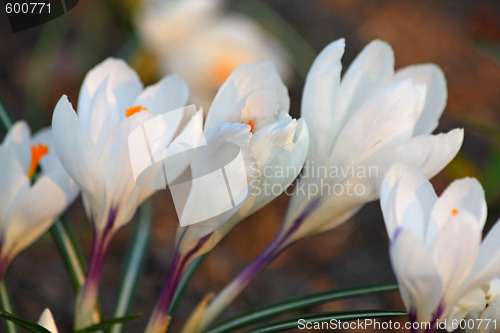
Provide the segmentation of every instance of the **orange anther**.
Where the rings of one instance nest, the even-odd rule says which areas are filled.
[[[39,143],[38,145],[35,145],[31,147],[31,151],[32,155],[30,167],[27,174],[30,179],[33,177],[37,169],[41,159],[46,155],[49,153],[49,147]]]
[[[126,112],[126,116],[129,117],[141,111],[146,110],[148,109],[144,107],[143,107],[139,105],[138,106],[134,106],[127,109]]]

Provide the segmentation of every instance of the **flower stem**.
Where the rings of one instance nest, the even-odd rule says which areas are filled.
[[[162,333],[166,332],[171,319],[168,312],[177,289],[185,271],[190,263],[198,256],[199,249],[204,245],[206,241],[210,238],[211,234],[208,234],[197,241],[193,248],[184,253],[181,252],[179,246],[176,247],[172,261],[159,298],[144,333]]]
[[[99,285],[103,266],[109,245],[114,234],[105,233],[102,235],[94,238],[92,246],[92,250],[89,263],[89,268],[87,273],[87,277],[83,286],[77,295],[75,307],[75,330],[81,329],[99,322],[100,318],[98,311],[96,311]]]
[[[313,200],[308,204],[300,215],[289,225],[284,224],[276,236],[258,257],[228,285],[220,292],[208,306],[205,311],[201,320],[199,331],[205,330],[232,302],[256,276],[257,276],[280,254],[299,239],[295,239],[295,233],[299,230],[303,223],[313,210],[317,207],[319,200]]]
[[[4,280],[1,280],[0,285],[0,301],[2,309],[2,310],[10,314],[13,314],[13,307],[11,299],[7,288]],[[9,321],[5,321],[6,323],[7,332],[10,333],[18,333],[18,331],[17,327],[13,322]]]

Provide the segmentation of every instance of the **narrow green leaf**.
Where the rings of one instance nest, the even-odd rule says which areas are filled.
[[[74,333],[89,333],[107,329],[113,326],[114,325],[127,322],[142,316],[142,315],[143,314],[139,313],[137,314],[129,315],[124,317],[111,319],[111,320],[102,321],[98,324],[87,327],[80,330],[78,330]]]
[[[367,286],[337,289],[306,295],[273,304],[251,311],[230,319],[208,330],[206,333],[227,332],[270,318],[289,312],[306,308],[332,301],[337,300],[381,293],[399,290],[397,284],[392,283],[390,284],[382,284]]]
[[[304,319],[300,323],[319,322],[328,322],[332,320],[343,321],[347,321],[361,319],[386,318],[389,317],[400,317],[408,315],[405,311],[391,310],[360,310],[356,311],[336,312],[326,312],[297,316],[274,322],[245,331],[248,333],[263,333],[280,332],[293,329],[297,329],[299,324],[299,320]]]
[[[9,313],[11,314],[14,312],[12,302],[4,279],[0,283],[0,300],[1,306],[5,313]],[[11,321],[7,321],[6,324],[6,328],[8,333],[16,333],[18,332],[17,328]]]
[[[78,292],[84,283],[85,279],[86,271],[85,263],[81,249],[74,235],[74,232],[67,220],[63,217],[55,222],[49,230],[52,237],[58,249],[70,278],[71,283],[75,291]]]
[[[194,274],[202,262],[206,255],[201,255],[192,261],[192,262],[188,267],[182,277],[177,288],[171,303],[168,313],[171,317],[175,313],[180,299],[191,279]]]
[[[2,102],[0,100],[0,124],[3,131],[7,132],[14,123],[12,116],[9,113],[6,109]]]
[[[117,303],[114,315],[114,317],[124,317],[130,310],[131,304],[136,291],[139,278],[143,270],[151,232],[152,212],[152,204],[150,200],[146,200],[139,209],[139,219],[137,227],[134,234],[134,238],[127,251],[127,257]],[[112,333],[119,333],[123,331],[124,325],[118,324],[112,328]]]
[[[51,333],[51,332],[42,326],[36,323],[28,321],[22,318],[16,316],[10,313],[2,311],[0,311],[0,316],[10,323],[13,323],[30,331],[30,332],[37,333]]]

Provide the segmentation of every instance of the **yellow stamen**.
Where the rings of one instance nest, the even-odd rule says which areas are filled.
[[[126,112],[126,116],[129,117],[141,111],[146,110],[148,109],[144,107],[143,107],[139,105],[138,106],[134,106],[127,109]]]
[[[451,212],[452,212],[452,215],[457,215],[458,213],[458,209],[454,208],[453,208]]]
[[[250,126],[251,128],[250,132],[252,132],[253,134],[254,126],[253,122],[254,121],[250,120],[249,121],[245,123],[245,122],[242,121],[241,123],[244,124],[246,124]]]
[[[37,169],[41,159],[46,155],[49,153],[49,147],[39,143],[38,145],[35,145],[31,147],[31,151],[32,155],[31,162],[28,172],[28,178],[32,179]]]
[[[238,66],[238,64],[233,60],[227,57],[222,57],[220,58],[215,60],[213,64],[212,71],[212,76],[215,81],[219,84],[222,84]]]

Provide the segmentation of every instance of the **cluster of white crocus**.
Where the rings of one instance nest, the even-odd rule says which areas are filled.
[[[52,134],[49,128],[41,130],[32,137],[28,125],[22,120],[13,125],[0,146],[0,187],[2,194],[0,205],[0,281],[3,276],[7,267],[15,256],[39,238],[52,224],[55,218],[71,204],[78,194],[78,189],[76,185],[67,174],[59,162],[53,146]],[[39,165],[41,169],[40,173],[36,173]]]
[[[388,171],[381,188],[381,205],[390,241],[390,256],[404,302],[412,322],[429,322],[435,330],[438,321],[447,319],[447,330],[453,331],[453,320],[460,320],[470,312],[482,311],[486,307],[487,293],[495,293],[481,287],[500,274],[500,223],[496,223],[481,244],[482,230],[486,221],[487,208],[482,187],[475,179],[467,178],[455,181],[438,198],[428,180],[414,167],[403,164],[396,164]]]
[[[161,0],[146,4],[143,11],[136,20],[141,39],[152,52],[162,67],[163,73],[177,73],[186,79],[189,83],[193,102],[204,107],[208,106],[218,88],[236,68],[244,64],[264,60],[270,60],[275,64],[281,76],[286,79],[290,77],[291,71],[287,54],[280,46],[275,39],[258,26],[258,24],[248,17],[240,14],[223,14],[223,2],[218,0]]]

